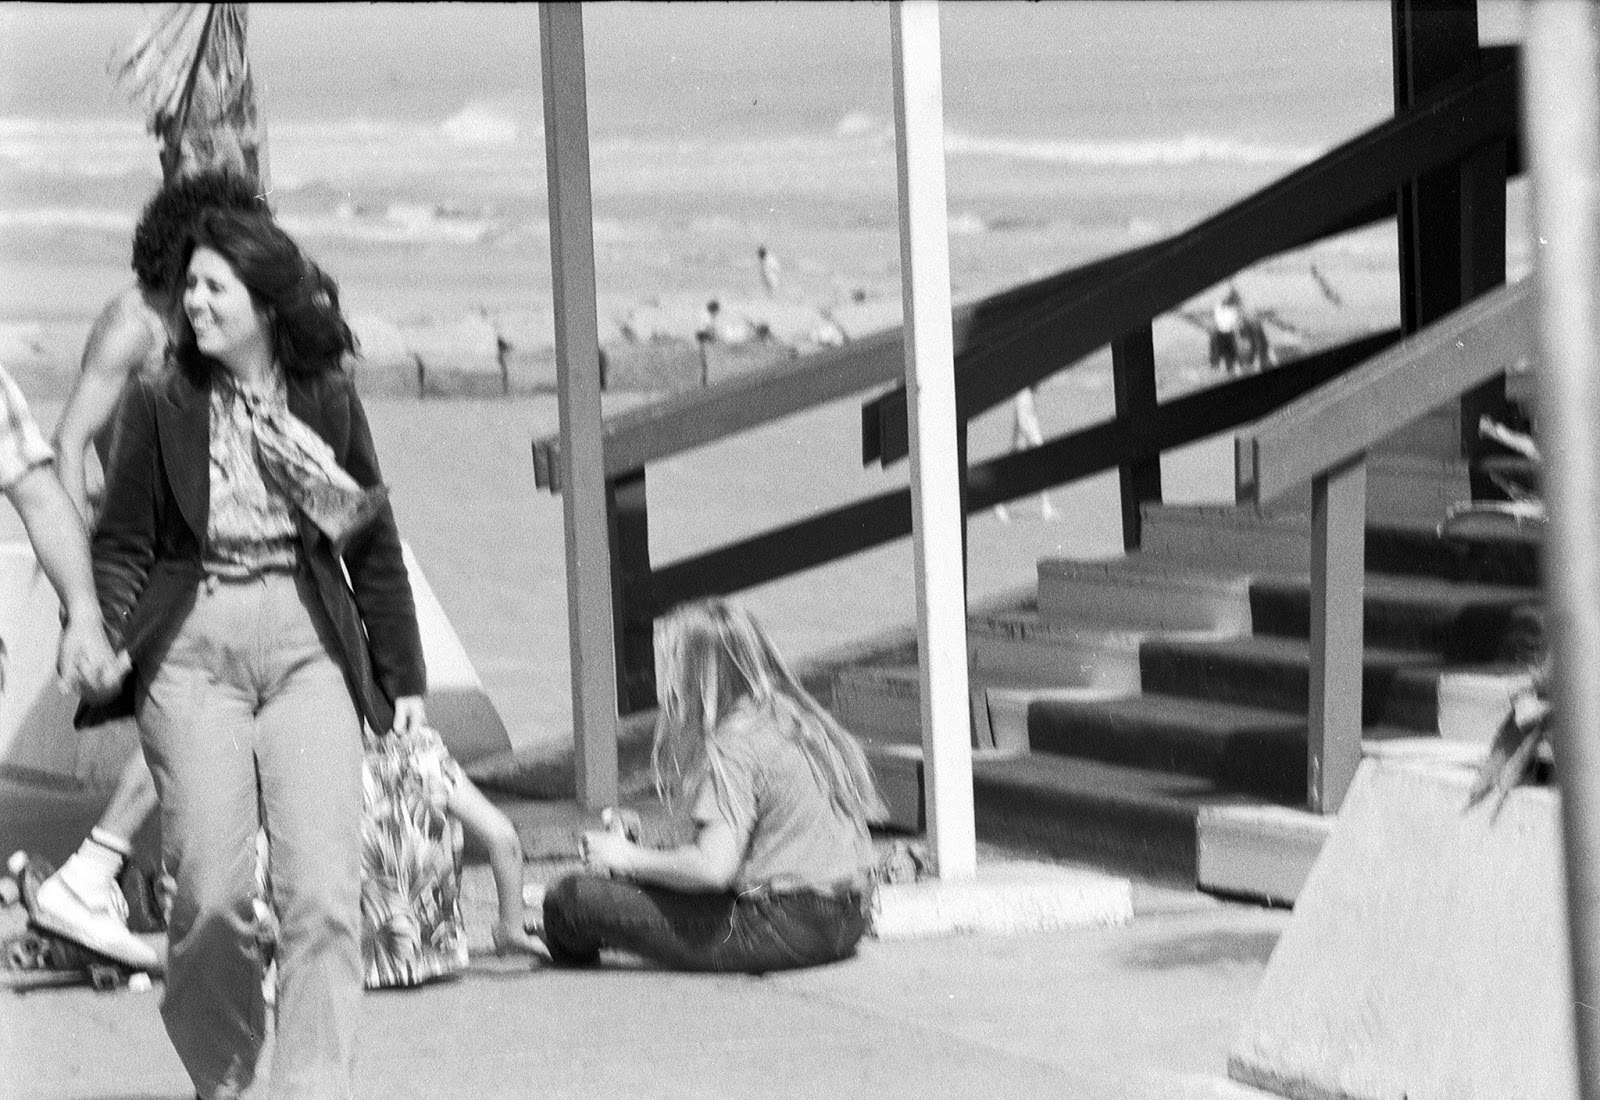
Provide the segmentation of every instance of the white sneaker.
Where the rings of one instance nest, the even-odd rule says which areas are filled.
[[[100,899],[84,899],[58,872],[42,883],[38,890],[33,918],[40,928],[88,948],[137,970],[146,971],[159,969],[160,961],[157,951],[127,929],[126,901],[113,884]]]

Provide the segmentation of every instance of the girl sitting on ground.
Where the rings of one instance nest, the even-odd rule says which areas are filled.
[[[592,965],[602,947],[624,949],[676,970],[762,972],[829,963],[852,955],[865,929],[873,853],[867,823],[885,813],[861,746],[798,683],[762,629],[744,611],[714,600],[683,606],[662,621],[657,634],[659,715],[653,752],[658,793],[670,804],[680,796],[695,829],[692,841],[666,850],[641,846],[626,835],[619,820],[581,839],[586,872],[567,876],[545,895],[543,936],[555,964]]]

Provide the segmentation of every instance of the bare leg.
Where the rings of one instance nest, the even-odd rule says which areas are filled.
[[[464,829],[487,849],[496,886],[499,911],[498,922],[492,930],[493,943],[499,953],[521,952],[538,953],[542,948],[525,930],[526,916],[523,900],[523,852],[520,840],[511,821],[499,810],[463,774],[453,786],[447,808],[461,823]]]
[[[159,803],[153,778],[141,748],[137,748],[124,767],[110,801],[98,822],[100,829],[129,844]]]
[[[157,806],[157,789],[142,751],[137,749],[125,765],[105,812],[75,853],[40,888],[38,900],[41,921],[54,931],[142,969],[156,969],[160,964],[155,951],[128,931],[126,903],[117,885],[117,877],[131,851],[131,840]]]

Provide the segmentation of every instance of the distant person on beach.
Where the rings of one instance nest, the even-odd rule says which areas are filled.
[[[89,486],[86,458],[91,445],[104,465],[110,447],[109,425],[132,377],[157,377],[166,363],[183,272],[183,250],[198,213],[212,208],[265,212],[266,206],[253,183],[229,170],[211,170],[183,176],[159,190],[146,205],[134,230],[131,260],[136,282],[107,301],[90,330],[79,373],[56,428],[57,477],[85,524],[94,523],[96,494]],[[136,749],[124,766],[107,808],[81,845],[39,889],[37,909],[52,930],[138,969],[153,969],[160,961],[150,945],[127,929],[126,904],[116,880],[132,849],[133,839],[157,805],[155,786],[142,752]]]
[[[1041,446],[1044,440],[1037,414],[1034,387],[1028,387],[1015,394],[1012,401],[1013,423],[1011,450],[1014,453]],[[1047,492],[1040,492],[1040,517],[1045,520],[1054,519],[1055,511]],[[998,504],[994,509],[996,516],[1003,522],[1010,522],[1010,513],[1004,504]]]
[[[867,823],[885,812],[861,746],[801,686],[759,626],[745,611],[713,599],[679,608],[660,622],[656,639],[660,711],[653,752],[658,790],[686,807],[695,832],[690,842],[664,849],[643,846],[627,836],[620,821],[581,838],[586,871],[560,880],[545,893],[543,936],[556,965],[592,965],[603,947],[627,950],[674,970],[763,972],[824,964],[851,956],[865,928],[873,854]]]
[[[696,340],[701,343],[742,344],[756,338],[759,334],[756,328],[745,318],[738,316],[730,316],[718,299],[711,299],[707,303],[701,315],[696,331]]]
[[[425,668],[413,596],[362,404],[339,361],[355,344],[340,309],[336,285],[267,214],[209,209],[197,218],[189,240],[172,370],[137,380],[119,407],[93,557],[101,608],[114,640],[127,647],[138,687],[82,721],[135,714],[160,796],[164,866],[175,882],[162,1013],[171,1040],[201,1097],[233,1097],[251,1084],[268,1029],[254,921],[256,831],[270,836],[270,876],[278,923],[273,1096],[349,1096],[361,989],[362,724],[407,735],[425,727]]]
[[[780,282],[781,266],[776,256],[764,244],[758,246],[757,255],[760,278],[769,296],[775,296]]]
[[[58,649],[57,673],[63,685],[96,699],[117,691],[128,669],[127,655],[115,653],[108,639],[96,597],[87,536],[79,517],[50,468],[55,458],[30,413],[25,398],[5,368],[0,365],[0,490],[20,515],[39,564],[63,604],[64,618]],[[4,687],[4,666],[0,662],[0,693]],[[5,648],[0,643],[0,660]]]

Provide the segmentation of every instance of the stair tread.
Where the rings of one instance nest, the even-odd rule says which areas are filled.
[[[1145,642],[1146,649],[1197,650],[1242,659],[1254,659],[1297,664],[1309,660],[1311,645],[1308,638],[1274,635],[1246,635],[1242,636],[1212,638],[1154,637]],[[1456,667],[1483,668],[1480,664],[1458,666],[1451,664],[1438,654],[1432,651],[1368,645],[1363,650],[1365,664],[1372,667],[1383,667],[1444,670]]]
[[[1065,714],[1090,710],[1156,729],[1192,730],[1201,734],[1218,735],[1246,732],[1305,737],[1307,722],[1305,715],[1291,711],[1201,698],[1158,693],[1142,693],[1111,698],[1093,699],[1068,699],[1046,698],[1033,702],[1032,707],[1046,714]]]
[[[1045,794],[1071,795],[1091,804],[1136,804],[1161,813],[1194,813],[1201,805],[1272,805],[1271,801],[1220,786],[1208,778],[1184,773],[1048,753],[1027,753],[973,760],[974,778],[980,783]]]
[[[1414,575],[1368,571],[1365,580],[1365,594],[1369,600],[1375,598],[1395,603],[1442,604],[1477,602],[1515,604],[1540,599],[1540,590],[1534,586],[1471,580],[1458,580],[1422,574]],[[1265,572],[1254,577],[1253,588],[1265,591],[1299,592],[1307,590],[1310,584],[1309,574],[1290,574]]]

